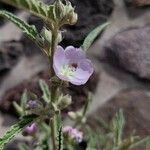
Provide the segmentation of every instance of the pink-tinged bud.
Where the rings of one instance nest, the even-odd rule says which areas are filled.
[[[32,123],[32,124],[26,127],[23,133],[23,135],[27,136],[25,135],[31,135],[31,136],[35,135],[38,130],[38,127],[36,123]]]
[[[28,108],[30,109],[34,109],[38,107],[38,104],[36,100],[29,100],[27,104]]]
[[[81,141],[82,143],[83,137],[83,133],[78,130],[79,129],[73,128],[71,126],[67,126],[63,128],[63,131],[64,135],[73,140],[76,142],[80,143]]]

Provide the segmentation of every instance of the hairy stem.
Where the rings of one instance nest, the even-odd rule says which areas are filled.
[[[56,48],[57,44],[57,38],[58,30],[54,30],[53,32],[52,30],[52,40],[51,51],[51,55],[50,55],[51,57],[49,58],[50,62],[50,75],[52,79],[55,75],[55,73],[53,69],[53,58],[54,52]],[[52,140],[53,150],[56,150],[57,149],[56,144],[57,128],[57,122],[56,115],[55,115],[52,120],[51,123],[51,134]],[[51,100],[54,104],[55,101],[55,99],[57,88],[53,84],[52,81],[50,86],[51,90]]]

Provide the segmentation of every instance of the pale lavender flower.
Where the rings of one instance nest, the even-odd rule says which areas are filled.
[[[63,128],[63,133],[66,135],[70,138],[76,141],[77,142],[81,142],[83,139],[83,133],[78,130],[78,129],[70,127],[72,126],[67,126]]]
[[[75,48],[72,46],[68,46],[65,50],[60,46],[58,46],[54,54],[53,63],[53,67],[56,74],[61,80],[68,81],[75,85],[82,85],[86,83],[92,74],[94,70],[92,64],[90,60],[86,58],[86,55],[84,51],[80,48]]]
[[[32,124],[26,127],[24,131],[24,134],[27,135],[33,135],[37,132],[38,128],[36,123],[32,123]]]

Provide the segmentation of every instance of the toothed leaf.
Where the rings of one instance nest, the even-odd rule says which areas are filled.
[[[0,12],[0,16],[1,16],[11,21],[12,22],[18,27],[30,38],[34,40],[35,40],[38,33],[35,27],[36,26],[32,26],[28,24],[13,14],[9,12],[2,10]]]
[[[15,135],[21,132],[24,128],[26,126],[30,123],[34,121],[37,117],[36,115],[27,115],[29,116],[24,116],[21,121],[20,121],[14,125],[12,126],[11,127],[4,135],[1,139],[0,137],[0,150],[3,150],[5,145],[12,140]]]

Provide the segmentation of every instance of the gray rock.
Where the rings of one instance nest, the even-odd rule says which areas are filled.
[[[13,68],[13,67],[18,61],[18,60],[23,53],[23,48],[21,43],[19,42],[15,42],[11,41],[13,42],[1,42],[0,45],[0,77],[6,73],[8,71]]]
[[[137,28],[129,29],[125,31],[119,33],[114,36],[108,43],[109,43],[104,49],[105,53],[105,57],[109,63],[113,64],[114,66],[118,66],[137,75],[137,76],[141,78],[150,79],[150,35],[150,27],[140,27],[142,28]]]
[[[150,5],[150,0],[125,0],[126,4],[129,6],[146,6]]]

